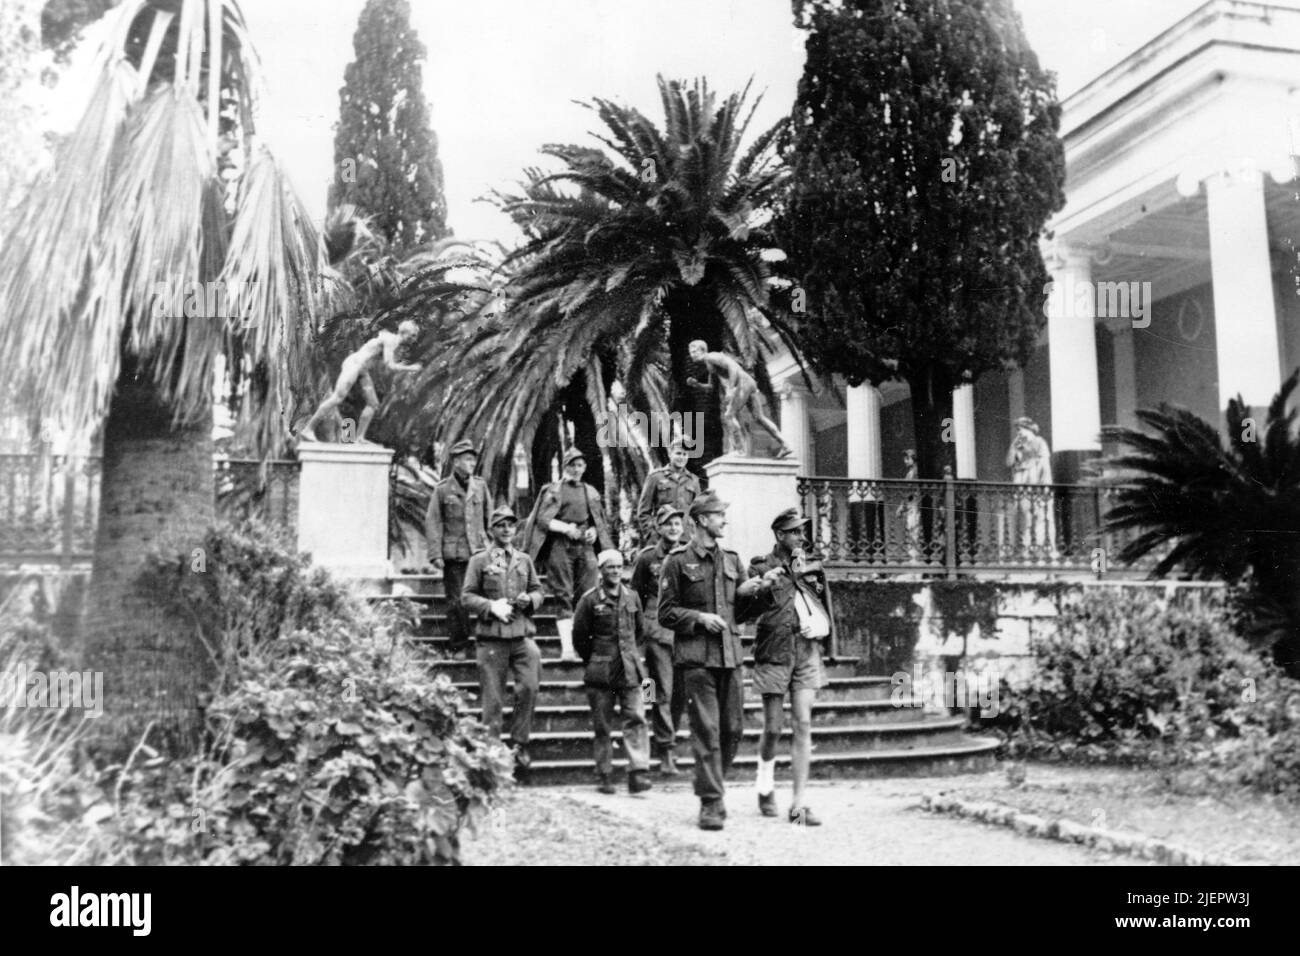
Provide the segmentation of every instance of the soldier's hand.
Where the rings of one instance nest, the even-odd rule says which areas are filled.
[[[490,607],[490,613],[503,623],[509,623],[513,617],[514,610],[511,605],[509,600],[504,598],[499,598],[491,602]]]
[[[785,573],[783,568],[779,567],[775,567],[770,569],[762,575],[762,579],[766,587],[771,587],[776,584]]]
[[[521,611],[531,606],[532,602],[530,597],[526,592],[522,592],[515,597],[512,603],[514,608]]]
[[[570,525],[566,532],[567,537],[571,540],[576,541],[583,539],[583,531],[575,525]]]
[[[710,633],[722,633],[727,627],[725,620],[720,615],[709,613],[703,613],[701,616],[701,622]]]
[[[597,535],[595,528],[588,528],[583,531],[582,536],[584,541],[589,544],[595,542]]]
[[[807,638],[811,637],[812,629],[810,625],[805,624],[800,626],[800,637]]]

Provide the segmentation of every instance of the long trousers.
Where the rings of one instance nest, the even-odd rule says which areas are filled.
[[[691,745],[695,761],[694,790],[704,804],[720,801],[725,794],[725,777],[739,748],[743,732],[743,685],[741,668],[714,668],[695,666],[682,668],[691,724]]]
[[[593,754],[598,773],[605,777],[612,772],[612,753],[611,732],[614,716],[614,705],[617,700],[623,726],[623,740],[628,759],[628,771],[645,771],[649,765],[649,743],[641,687],[635,685],[627,688],[612,689],[591,687],[586,688],[591,711],[594,735]]]
[[[484,724],[497,736],[501,734],[503,719],[503,705],[507,676],[513,679],[513,709],[510,731],[512,743],[525,747],[530,739],[534,711],[540,680],[540,652],[533,638],[496,639],[478,638],[477,658]]]
[[[551,535],[549,550],[546,561],[547,585],[557,602],[557,619],[573,618],[575,598],[596,585],[597,571],[593,546],[585,541],[573,541],[561,535]]]
[[[469,643],[470,627],[469,619],[461,601],[464,579],[468,563],[468,559],[444,559],[443,578],[448,614],[448,625],[450,640],[450,650],[454,652],[466,649]]]
[[[681,673],[673,665],[673,649],[671,644],[664,644],[652,639],[646,642],[645,660],[649,679],[653,682],[654,699],[651,708],[652,741],[655,753],[661,756],[676,747],[676,730],[682,726],[686,707],[686,695]]]

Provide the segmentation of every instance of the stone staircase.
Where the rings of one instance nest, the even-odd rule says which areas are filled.
[[[857,658],[841,657],[826,661],[828,685],[819,692],[813,711],[813,776],[818,778],[940,774],[990,769],[998,741],[967,734],[964,716],[949,717],[894,705],[889,677],[863,674]],[[562,662],[554,606],[549,597],[534,618],[539,634],[535,637],[542,654],[542,672],[531,745],[535,783],[584,783],[593,780],[590,715],[582,682],[583,665]],[[448,614],[440,576],[404,575],[389,579],[371,601],[409,600],[420,606],[420,624],[415,638],[427,652],[434,672],[447,674],[478,713],[477,670],[473,658],[457,662],[447,657]],[[746,657],[745,736],[732,773],[747,777],[755,766],[761,726],[761,698],[752,691],[749,674],[753,659]],[[679,727],[678,764],[689,772],[692,762],[688,729]],[[788,731],[778,748],[778,774],[789,762]],[[622,770],[621,734],[615,732],[615,767]],[[744,636],[748,651],[753,635]]]

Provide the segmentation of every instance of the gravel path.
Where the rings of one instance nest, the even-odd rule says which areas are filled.
[[[477,838],[463,842],[464,863],[475,865],[561,865],[584,864],[653,865],[856,865],[1144,865],[1143,861],[1071,845],[1019,836],[1005,829],[929,815],[917,809],[920,794],[946,789],[953,777],[824,782],[810,785],[809,802],[825,825],[814,829],[759,816],[751,783],[729,787],[727,829],[709,833],[696,828],[698,805],[688,783],[660,784],[648,794],[633,797],[623,792],[606,797],[587,787],[546,787],[519,791]],[[782,815],[789,806],[789,787],[778,785],[778,805]]]

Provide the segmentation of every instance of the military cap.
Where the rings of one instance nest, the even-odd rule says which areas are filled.
[[[585,462],[585,456],[577,446],[572,446],[564,452],[563,463],[566,466],[576,459],[580,459]]]
[[[655,516],[655,524],[659,525],[673,517],[684,517],[683,509],[677,508],[670,504],[663,504],[658,509]]]
[[[479,453],[475,445],[469,440],[464,439],[455,443],[449,450],[449,457],[454,458],[459,455],[468,453],[473,454],[477,457]]]
[[[802,516],[798,508],[790,508],[781,512],[774,520],[771,525],[772,530],[782,532],[800,529],[812,520]]]
[[[598,567],[603,567],[610,562],[616,560],[621,564],[623,561],[623,556],[621,552],[616,549],[607,549],[601,551],[597,556],[597,563]]]
[[[504,521],[512,521],[517,523],[517,518],[512,509],[507,506],[500,506],[493,511],[490,517],[490,526],[493,526]]]
[[[716,494],[710,491],[706,491],[694,499],[689,508],[689,515],[693,518],[704,513],[722,513],[729,507],[729,503],[718,498]]]

